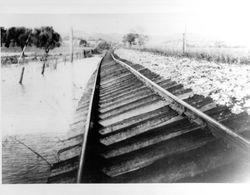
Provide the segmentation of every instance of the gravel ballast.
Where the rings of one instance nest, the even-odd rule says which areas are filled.
[[[205,61],[203,60],[200,61],[183,57],[171,57],[135,50],[121,48],[114,51],[120,58],[125,59],[133,63],[142,65],[165,78],[169,78],[179,83],[184,85],[185,88],[191,88],[195,94],[211,97],[217,104],[228,106],[232,112],[237,114],[246,111],[250,114],[250,65],[226,64]]]

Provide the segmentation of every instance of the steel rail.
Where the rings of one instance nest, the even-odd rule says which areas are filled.
[[[194,107],[180,99],[168,91],[156,84],[152,81],[133,68],[127,64],[115,58],[113,54],[111,54],[112,57],[114,61],[115,61],[127,69],[132,73],[141,81],[146,85],[153,91],[159,95],[166,101],[168,102],[170,107],[174,110],[178,112],[178,114],[186,116],[188,119],[194,122],[202,127],[208,127],[216,137],[222,138],[224,140],[228,143],[238,147],[248,154],[249,154],[250,148],[250,142],[246,139],[229,128],[218,122],[209,116]]]
[[[91,94],[90,101],[88,109],[88,113],[85,125],[85,130],[82,144],[80,156],[78,169],[77,174],[77,183],[81,183],[82,181],[82,174],[85,163],[85,158],[87,142],[89,132],[93,127],[92,115],[93,113],[93,108],[95,96],[97,89],[97,84],[100,71],[100,69],[104,56],[100,61],[97,67],[95,76],[94,80],[93,89]]]

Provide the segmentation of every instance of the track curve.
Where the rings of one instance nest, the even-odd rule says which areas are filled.
[[[234,178],[243,178],[246,169],[250,168],[248,159],[249,149],[249,132],[250,118],[245,112],[237,115],[231,113],[227,107],[216,105],[211,98],[205,97],[195,94],[189,89],[185,89],[182,85],[168,79],[164,79],[140,65],[131,63],[124,60],[119,61],[117,56],[113,57],[111,52],[107,52],[89,82],[90,89],[84,93],[77,110],[75,122],[71,126],[68,136],[59,152],[60,162],[53,164],[51,175],[47,182],[54,183],[102,183],[133,182],[221,182],[230,181]],[[187,108],[173,102],[173,98],[169,100],[159,92],[155,91],[155,85],[150,87],[133,72],[130,68],[172,95],[182,102],[191,106]],[[220,124],[214,128],[206,119],[197,117],[193,110],[197,110]]]

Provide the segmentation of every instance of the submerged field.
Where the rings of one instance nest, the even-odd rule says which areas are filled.
[[[242,64],[231,64],[211,62],[204,60],[197,60],[185,57],[173,57],[160,55],[149,52],[144,52],[136,50],[122,49],[123,48],[116,50],[116,54],[120,57],[135,63],[140,64],[159,74],[165,78],[170,78],[178,83],[183,84],[185,88],[190,88],[197,94],[213,98],[216,103],[230,107],[233,113],[238,113],[246,111],[250,114],[250,66]]]
[[[22,51],[21,47],[11,47],[7,48],[5,47],[1,47],[1,52],[2,56],[19,55]],[[71,52],[70,51],[69,47],[70,48],[68,43],[64,43],[64,41],[60,47],[57,47],[50,51],[49,54],[63,54]],[[25,55],[31,55],[38,54],[36,55],[43,54],[44,54],[44,50],[36,47],[34,46],[27,46],[25,50]],[[88,46],[87,48],[78,46],[75,45],[74,48],[74,52],[82,51],[84,49],[90,49]]]
[[[2,157],[2,183],[42,183],[46,182],[50,167],[47,163],[23,145],[19,143],[16,139],[24,143],[35,151],[42,155],[51,164],[57,161],[56,149],[61,138],[67,131],[77,104],[80,98],[90,76],[94,71],[100,59],[100,56],[75,61],[73,64],[69,63],[59,63],[56,70],[53,66],[46,67],[44,76],[41,75],[41,71],[42,63],[38,62],[33,62],[24,65],[25,69],[23,84],[21,86],[18,82],[20,75],[21,67],[14,65],[7,66],[1,69],[2,78],[1,82],[2,90]]]

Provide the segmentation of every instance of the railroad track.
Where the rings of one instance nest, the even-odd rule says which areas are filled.
[[[88,89],[80,100],[74,121],[61,149],[58,153],[61,160],[53,165],[48,183],[92,183],[143,182],[230,182],[236,177],[240,182],[245,176],[246,170],[250,168],[249,163],[249,141],[250,133],[249,128],[250,118],[246,113],[232,114],[227,107],[216,105],[211,98],[193,94],[192,89],[186,89],[181,85],[169,79],[165,79],[153,73],[143,66],[125,61],[120,61],[118,57],[108,52],[101,61],[96,71],[92,76],[88,84]]]

